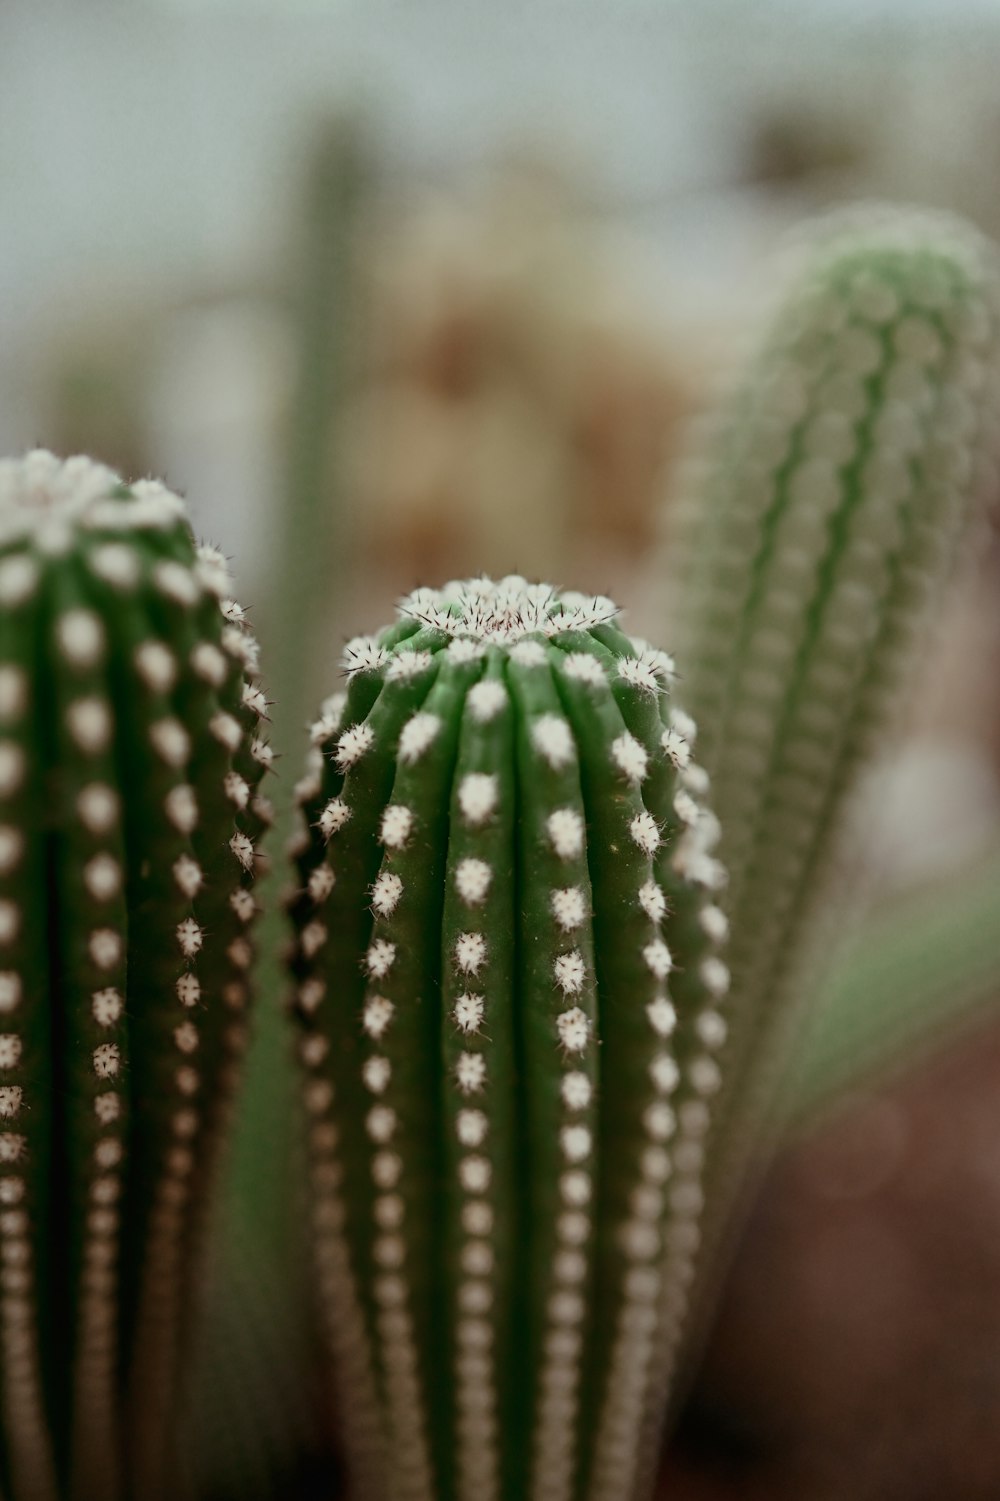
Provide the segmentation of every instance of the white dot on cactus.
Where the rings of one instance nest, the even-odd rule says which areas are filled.
[[[123,543],[106,543],[95,547],[89,554],[88,561],[91,571],[104,582],[117,589],[128,590],[136,587],[141,577],[141,567],[137,553],[131,546]]]
[[[31,558],[21,555],[15,555],[0,561],[0,604],[12,607],[22,604],[32,597],[37,586],[39,575],[38,567]]]
[[[57,620],[55,629],[57,650],[71,666],[79,668],[93,667],[101,660],[105,646],[105,634],[101,620],[93,611],[85,608],[74,608],[64,612]]]
[[[14,1177],[5,1177],[0,1182],[0,1204],[11,1205],[19,1203],[23,1200],[25,1192],[25,1184],[23,1179]]]
[[[584,923],[587,913],[586,899],[581,886],[553,889],[550,894],[550,904],[553,915],[559,927],[565,932],[573,931]]]
[[[671,1002],[664,996],[660,996],[650,1003],[646,1009],[648,1019],[653,1029],[659,1036],[667,1038],[672,1035],[676,1027],[677,1017],[675,1009]]]
[[[121,1017],[123,1009],[123,1002],[120,992],[114,987],[106,987],[92,993],[91,1002],[91,1012],[96,1023],[100,1026],[106,1027],[114,1025]]]
[[[270,744],[255,737],[250,744],[250,752],[253,759],[266,770],[270,769],[274,760],[274,751]]]
[[[245,971],[250,968],[253,958],[253,948],[247,938],[241,936],[232,940],[226,949],[226,955],[230,962],[235,968]],[[326,931],[324,927],[323,932],[324,939]],[[317,923],[316,927],[323,927]]]
[[[711,1095],[718,1091],[721,1085],[722,1079],[721,1073],[717,1064],[711,1057],[702,1056],[695,1059],[691,1064],[690,1073],[691,1086],[698,1095]]]
[[[468,857],[460,861],[455,869],[454,880],[457,893],[466,906],[475,906],[484,902],[489,891],[492,880],[492,869],[486,862],[478,858]]]
[[[362,1079],[365,1086],[372,1093],[381,1094],[389,1084],[391,1077],[391,1065],[388,1059],[379,1055],[374,1055],[366,1059],[362,1067]]]
[[[493,1249],[489,1242],[477,1240],[466,1243],[463,1247],[460,1260],[462,1269],[466,1274],[474,1276],[487,1276],[491,1273],[494,1263],[494,1256]]]
[[[492,1345],[493,1337],[493,1331],[490,1325],[480,1318],[466,1317],[459,1320],[456,1330],[456,1342],[460,1347],[476,1349],[488,1349]]]
[[[673,969],[673,960],[669,948],[662,939],[656,939],[644,946],[642,952],[644,961],[652,974],[659,979],[665,979]]]
[[[0,1118],[11,1119],[16,1116],[20,1108],[23,1092],[21,1086],[2,1086],[0,1090]]]
[[[623,1225],[620,1234],[622,1250],[628,1259],[641,1261],[650,1260],[657,1256],[660,1250],[660,1238],[656,1229],[649,1224],[641,1221],[629,1221]]]
[[[395,1131],[397,1120],[396,1112],[389,1107],[382,1105],[375,1105],[368,1113],[366,1120],[366,1129],[369,1136],[374,1142],[384,1145],[390,1141]]]
[[[227,596],[231,591],[233,582],[228,560],[218,548],[207,544],[202,544],[197,547],[195,570],[199,580],[206,589],[220,599]]]
[[[21,1134],[5,1132],[0,1134],[0,1162],[11,1163],[18,1161],[22,1156],[26,1147],[26,1137]]]
[[[171,788],[164,800],[164,810],[169,821],[178,832],[187,834],[192,832],[196,826],[198,817],[197,804],[193,788],[186,784],[180,784]]]
[[[482,1089],[486,1080],[486,1063],[484,1057],[479,1053],[462,1052],[457,1059],[455,1067],[455,1076],[459,1089],[466,1094],[475,1093]]]
[[[252,870],[254,862],[254,848],[251,840],[244,833],[238,832],[229,839],[229,847],[241,866],[247,870]]]
[[[116,1166],[121,1162],[123,1155],[123,1147],[121,1142],[114,1137],[101,1139],[96,1145],[94,1151],[94,1160],[98,1167],[107,1170]]]
[[[203,641],[197,643],[191,650],[189,659],[193,671],[200,680],[215,688],[220,688],[226,680],[228,669],[225,653],[212,642]]]
[[[646,1108],[643,1114],[643,1123],[648,1136],[655,1141],[665,1141],[670,1139],[676,1131],[676,1117],[674,1111],[667,1104],[660,1102],[655,1102]]]
[[[173,869],[174,880],[182,894],[189,898],[193,898],[202,886],[204,878],[202,870],[198,862],[188,855],[183,854],[174,862]]]
[[[380,979],[385,977],[392,968],[396,955],[396,945],[382,938],[375,940],[370,946],[365,957],[365,970],[371,978]]]
[[[200,1077],[194,1068],[183,1066],[176,1071],[174,1078],[176,1087],[182,1095],[191,1096],[197,1092],[200,1087]]]
[[[465,993],[456,998],[453,1010],[453,1018],[460,1029],[467,1034],[477,1032],[484,1016],[484,1000],[481,995]]]
[[[483,773],[468,773],[462,779],[458,788],[458,802],[463,819],[468,826],[477,827],[485,823],[494,811],[499,800],[499,786],[497,776]]]
[[[169,693],[175,684],[177,676],[177,662],[175,656],[162,641],[149,640],[140,644],[135,650],[134,661],[137,673],[144,684],[155,693],[162,694]]]
[[[679,1082],[680,1074],[678,1066],[674,1058],[668,1054],[659,1054],[652,1061],[649,1067],[649,1073],[654,1086],[659,1093],[668,1095],[675,1090]]]
[[[412,811],[408,807],[398,804],[389,804],[384,810],[381,818],[379,839],[389,849],[400,849],[405,846],[413,826],[414,818]]]
[[[727,939],[729,932],[729,923],[725,913],[718,906],[707,904],[699,911],[699,924],[704,932],[713,942],[722,943]]]
[[[589,1174],[579,1169],[574,1169],[563,1173],[559,1181],[560,1193],[564,1202],[574,1208],[580,1208],[589,1203],[592,1196],[592,1183]]]
[[[471,1193],[483,1193],[488,1189],[491,1179],[491,1165],[486,1158],[479,1156],[471,1156],[462,1159],[459,1165],[459,1181],[465,1191]]]
[[[485,679],[473,685],[467,696],[467,705],[474,720],[480,724],[490,723],[502,711],[508,701],[507,691],[501,683],[494,679]]]
[[[317,827],[324,839],[332,839],[351,817],[350,809],[341,797],[333,797],[323,810],[317,820]]]
[[[119,863],[109,853],[101,852],[92,857],[84,866],[82,871],[84,885],[89,895],[97,902],[108,901],[118,893],[121,887],[121,869]]]
[[[718,998],[724,995],[728,992],[730,984],[730,973],[728,968],[721,960],[714,956],[710,956],[702,961],[699,967],[699,975],[706,988],[713,997]]]
[[[191,1140],[198,1132],[200,1123],[197,1111],[186,1107],[175,1112],[171,1118],[171,1129],[174,1135],[180,1140]]]
[[[332,891],[336,881],[335,873],[331,867],[324,863],[314,868],[310,874],[307,883],[307,890],[311,899],[318,904],[326,900]]]
[[[592,653],[586,652],[567,653],[559,662],[563,674],[571,679],[594,686],[606,686],[607,680],[605,671],[600,661]]]
[[[370,725],[362,723],[352,726],[342,733],[335,749],[335,760],[340,770],[345,771],[357,763],[366,752],[370,750],[375,740],[374,731]]]
[[[480,660],[485,654],[485,647],[483,643],[469,638],[459,637],[454,639],[449,643],[446,653],[448,658],[457,664],[464,665]]]
[[[20,975],[12,971],[0,972],[0,1013],[8,1013],[16,1009],[21,999],[22,993],[22,984]]]
[[[413,764],[420,759],[437,737],[442,727],[443,721],[439,715],[426,711],[418,711],[405,724],[399,737],[398,752],[399,760],[405,764]]]
[[[384,1034],[391,1023],[394,1012],[394,1006],[391,1000],[381,996],[374,996],[366,1002],[363,1013],[363,1027],[367,1034],[375,1040],[379,1040]]]
[[[645,749],[632,734],[626,731],[614,739],[611,748],[611,758],[618,769],[632,784],[638,784],[646,777],[648,770],[648,755]]]
[[[646,854],[653,855],[661,844],[661,837],[659,828],[654,818],[649,812],[644,810],[633,818],[629,826],[629,832],[635,844]]]
[[[390,660],[385,673],[385,681],[410,681],[429,669],[433,663],[433,658],[430,652],[423,650],[416,650],[401,648]]]
[[[0,898],[0,945],[9,944],[16,938],[20,930],[21,922],[21,912],[17,904],[9,898]]]
[[[149,739],[155,751],[169,767],[178,769],[185,765],[190,754],[191,745],[190,736],[180,721],[172,717],[167,717],[153,723],[149,730]]]
[[[209,721],[209,731],[213,738],[226,749],[233,753],[239,748],[243,738],[243,731],[237,720],[230,714],[224,711],[219,711],[213,715]]]
[[[462,1204],[461,1216],[462,1227],[467,1235],[492,1235],[492,1204],[484,1204],[480,1199],[472,1204]]]
[[[120,1066],[120,1054],[118,1046],[112,1042],[99,1045],[93,1052],[92,1057],[94,1070],[98,1077],[105,1078],[113,1077],[118,1074]]]
[[[561,1044],[566,1051],[572,1053],[582,1052],[586,1047],[590,1037],[591,1027],[590,1019],[580,1007],[574,1007],[558,1015],[556,1019],[556,1027]]]
[[[617,669],[619,677],[627,683],[645,692],[654,694],[658,692],[660,686],[657,671],[653,665],[639,657],[627,657],[619,660]]]
[[[372,906],[377,915],[384,917],[390,916],[397,906],[403,892],[403,882],[395,872],[382,871],[372,886]]]
[[[546,820],[546,830],[555,853],[562,859],[578,858],[583,852],[585,835],[585,826],[581,815],[571,808],[562,808],[554,811]]]
[[[587,1273],[587,1258],[577,1250],[564,1250],[558,1251],[553,1264],[553,1269],[556,1279],[562,1282],[570,1284],[579,1284],[585,1280]]]
[[[587,1075],[578,1071],[570,1071],[563,1076],[560,1089],[563,1102],[568,1109],[577,1110],[586,1108],[591,1101],[593,1092],[591,1081]]]
[[[684,788],[680,788],[675,793],[673,800],[674,810],[681,822],[690,827],[697,825],[699,812],[698,806],[694,800]]]
[[[678,1181],[672,1188],[669,1196],[671,1208],[679,1218],[693,1218],[700,1214],[704,1206],[704,1194],[699,1184],[689,1181]]]
[[[680,1139],[674,1148],[673,1153],[674,1163],[678,1172],[690,1176],[696,1176],[702,1172],[705,1162],[705,1149],[701,1142],[693,1140]]]
[[[242,705],[259,719],[267,719],[268,701],[262,690],[253,683],[244,680],[241,691],[241,699]]]
[[[582,955],[577,949],[568,953],[557,956],[553,965],[553,971],[555,982],[565,994],[578,994],[582,991],[586,977],[586,966]]]
[[[68,732],[80,750],[87,754],[97,754],[106,749],[112,734],[112,719],[109,706],[104,700],[94,697],[85,697],[72,702],[65,711]]]
[[[460,1143],[466,1147],[479,1147],[485,1139],[488,1128],[488,1121],[486,1116],[481,1110],[465,1108],[459,1111],[456,1117],[456,1134]]]
[[[546,713],[539,716],[532,725],[531,732],[532,743],[536,751],[549,766],[557,770],[572,764],[576,758],[576,746],[570,725],[564,717],[551,713]]]
[[[233,770],[224,774],[223,783],[224,796],[240,811],[244,810],[248,804],[250,793],[249,785],[241,775]]]
[[[383,1230],[396,1230],[405,1222],[405,1202],[400,1196],[392,1194],[385,1194],[375,1197],[373,1209],[376,1222]]]
[[[569,1162],[579,1162],[585,1160],[590,1154],[592,1143],[591,1133],[587,1127],[579,1125],[565,1126],[560,1132],[560,1140],[563,1154]]]
[[[371,1168],[373,1181],[377,1187],[385,1189],[392,1189],[398,1184],[402,1171],[402,1161],[397,1154],[387,1151],[378,1151],[373,1158]]]
[[[545,666],[548,660],[546,650],[540,642],[528,640],[518,642],[510,648],[510,660],[525,668],[536,668]]]
[[[194,974],[187,972],[178,977],[175,983],[175,993],[181,1005],[189,1008],[194,1006],[199,1002],[201,995],[200,983]]]
[[[197,602],[200,592],[197,581],[189,568],[169,560],[162,560],[153,567],[153,581],[159,592],[173,602],[183,606],[190,606]]]
[[[455,946],[455,961],[458,968],[464,973],[474,975],[479,973],[487,957],[487,945],[485,937],[481,933],[464,932],[458,935]]]
[[[105,971],[112,968],[121,961],[123,950],[123,942],[120,934],[112,929],[104,928],[91,931],[88,941],[88,952],[96,967]]]
[[[638,894],[639,905],[652,922],[659,923],[666,916],[667,904],[663,891],[654,880],[648,880],[640,888]]]
[[[358,636],[347,642],[342,660],[343,669],[350,676],[366,671],[376,671],[387,665],[391,654],[372,637]]]
[[[300,934],[300,943],[301,949],[306,958],[312,958],[326,942],[328,937],[328,931],[325,924],[317,921],[313,921],[305,925]]]
[[[394,1235],[383,1235],[376,1239],[373,1249],[373,1256],[376,1263],[381,1266],[390,1269],[397,1269],[403,1265],[405,1261],[406,1249],[405,1242],[402,1237]]]
[[[173,1036],[175,1044],[180,1051],[188,1054],[193,1052],[198,1048],[199,1038],[196,1027],[190,1021],[179,1024],[174,1030]]]
[[[629,1200],[632,1212],[637,1218],[654,1221],[662,1214],[664,1201],[662,1189],[650,1183],[641,1183],[632,1190]]]
[[[696,1019],[695,1027],[698,1037],[707,1048],[715,1050],[723,1046],[727,1038],[728,1030],[726,1021],[717,1011],[709,1009],[702,1012]]]
[[[77,811],[84,826],[91,834],[104,834],[114,827],[119,814],[120,802],[117,792],[105,784],[99,783],[90,783],[81,790],[77,798]]]
[[[175,929],[177,941],[185,957],[190,958],[195,956],[202,948],[204,936],[203,930],[194,918],[188,917],[180,922]]]

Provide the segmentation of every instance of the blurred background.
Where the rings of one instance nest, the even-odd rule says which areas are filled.
[[[240,596],[253,607],[286,746],[296,756],[345,635],[377,627],[414,583],[512,569],[616,596],[636,628],[653,630],[658,606],[651,560],[692,424],[739,357],[772,274],[771,255],[802,216],[855,198],[889,198],[953,209],[1000,236],[1000,0],[603,0],[505,0],[131,1],[127,4],[5,0],[0,12],[0,450],[87,451],[133,478],[153,473],[189,497],[199,531],[233,557]],[[981,985],[975,1006],[860,1081],[846,1073],[820,1112],[805,1110],[746,1236],[708,1361],[670,1466],[672,1496],[987,1498],[1000,1494],[1000,1046],[997,976]],[[877,889],[884,920],[913,901],[930,921],[939,882],[976,877],[984,927],[1000,931],[1000,885],[983,887],[981,871],[1000,873],[1000,548],[993,528],[940,621],[903,748],[873,784]]]

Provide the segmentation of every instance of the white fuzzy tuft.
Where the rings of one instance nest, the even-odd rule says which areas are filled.
[[[406,844],[413,826],[414,816],[410,808],[399,804],[390,804],[385,809],[381,817],[379,837],[380,841],[389,849],[402,849]]]
[[[532,743],[536,751],[551,768],[559,770],[573,763],[576,758],[576,746],[570,725],[563,717],[547,712],[536,719],[531,728]]]
[[[433,665],[433,658],[431,653],[425,650],[414,650],[403,646],[390,660],[385,673],[385,681],[410,681],[419,676]]]
[[[461,860],[456,867],[454,875],[455,886],[459,896],[465,905],[474,906],[482,904],[488,895],[493,875],[492,869],[485,861],[469,857]]]
[[[550,906],[556,922],[562,931],[569,932],[581,927],[587,918],[587,905],[585,895],[580,886],[553,889],[550,894]]]
[[[652,856],[660,846],[661,842],[660,830],[653,816],[647,811],[643,811],[632,820],[629,827],[630,834],[634,842],[645,854]]]
[[[91,610],[84,608],[74,608],[62,613],[56,624],[56,634],[57,648],[63,657],[71,666],[82,669],[96,666],[102,658],[105,647],[105,632],[100,618]]]
[[[239,863],[244,869],[249,871],[253,869],[255,853],[252,842],[245,834],[238,832],[229,839],[229,846]]]
[[[103,971],[110,970],[120,962],[123,952],[123,942],[120,934],[111,928],[103,928],[92,931],[88,940],[88,952],[96,967]]]
[[[90,552],[88,560],[91,571],[104,582],[119,590],[129,590],[136,587],[141,577],[141,567],[137,552],[129,544],[111,542],[98,545]]]
[[[174,879],[181,893],[190,899],[194,897],[203,884],[204,878],[200,865],[189,855],[183,854],[174,862],[173,869]]]
[[[198,1004],[201,998],[201,987],[198,979],[193,973],[187,972],[178,977],[175,983],[175,993],[180,1004],[186,1008],[190,1008]]]
[[[481,1110],[466,1108],[459,1111],[456,1118],[456,1133],[461,1144],[473,1148],[480,1146],[486,1138],[488,1127],[488,1118]]]
[[[673,1033],[676,1027],[677,1017],[673,1004],[664,996],[659,996],[647,1006],[646,1011],[650,1024],[657,1035],[664,1038],[669,1038]]]
[[[226,749],[232,753],[237,751],[243,739],[243,731],[237,720],[231,714],[221,711],[212,716],[209,722],[209,730],[214,739]]]
[[[362,1080],[365,1086],[371,1093],[382,1094],[387,1087],[391,1078],[391,1065],[388,1059],[380,1055],[374,1055],[366,1059],[362,1067]]]
[[[649,880],[641,886],[638,895],[639,905],[652,922],[659,923],[665,917],[667,910],[667,902],[663,891],[655,881]]]
[[[204,937],[204,931],[194,919],[189,917],[183,920],[176,928],[176,936],[183,955],[187,958],[192,958],[202,949]]]
[[[12,1119],[16,1117],[20,1109],[23,1093],[21,1086],[2,1086],[0,1090],[0,1118],[7,1119]]]
[[[464,993],[456,999],[453,1010],[453,1018],[460,1029],[467,1034],[478,1031],[484,1015],[484,999],[480,994]]]
[[[464,1052],[459,1055],[455,1068],[456,1080],[461,1092],[467,1094],[475,1093],[483,1088],[486,1078],[486,1063],[482,1055],[477,1053]]]
[[[716,1010],[705,1010],[697,1017],[695,1025],[696,1032],[704,1045],[711,1050],[716,1050],[722,1047],[726,1041],[728,1033],[728,1028],[725,1020]]]
[[[530,668],[544,667],[548,660],[545,648],[541,643],[533,640],[523,640],[515,643],[510,649],[510,657],[511,661],[523,667]]]
[[[248,681],[243,681],[241,693],[241,700],[243,707],[247,709],[259,719],[267,719],[268,701],[260,688]]]
[[[555,982],[565,994],[577,995],[581,993],[586,977],[586,966],[582,955],[577,949],[568,953],[560,955],[554,961],[553,970]]]
[[[494,679],[486,679],[475,684],[469,691],[466,702],[473,719],[480,724],[491,722],[509,701],[506,690],[500,682]]]
[[[645,749],[636,738],[626,731],[614,740],[611,747],[612,760],[619,771],[632,783],[637,785],[645,779],[648,771],[648,755]]]
[[[352,726],[341,734],[336,746],[335,757],[338,768],[342,771],[346,771],[358,762],[374,743],[375,737],[374,732],[370,725],[362,723]]]
[[[649,1069],[650,1077],[657,1091],[664,1094],[670,1094],[676,1089],[680,1079],[680,1072],[675,1059],[670,1054],[659,1054],[652,1061]]]
[[[22,555],[13,555],[0,561],[0,604],[13,608],[24,603],[33,596],[39,580],[39,571],[36,563],[29,557]]]
[[[175,769],[183,767],[189,758],[191,747],[190,736],[180,721],[172,717],[167,717],[152,724],[149,729],[149,739],[155,751],[166,764]]]
[[[324,839],[328,840],[337,832],[342,829],[352,816],[351,810],[340,796],[330,799],[321,812],[317,825]]]
[[[549,839],[556,854],[562,859],[578,858],[583,852],[585,836],[585,827],[582,817],[575,810],[568,808],[561,808],[550,814],[546,821],[546,828]]]
[[[568,1109],[575,1110],[585,1109],[591,1102],[593,1092],[591,1082],[587,1075],[578,1071],[570,1071],[564,1075],[561,1084],[561,1093],[563,1102]]]
[[[120,1052],[118,1046],[112,1043],[100,1044],[93,1052],[92,1057],[94,1070],[98,1077],[109,1078],[117,1076],[120,1068]]]
[[[182,606],[192,606],[198,601],[200,594],[198,583],[189,569],[174,561],[164,560],[157,563],[153,569],[153,580],[155,585],[162,594],[173,602]]]
[[[699,974],[702,981],[713,998],[719,999],[728,992],[730,985],[730,971],[723,961],[713,955],[703,960],[699,968]]]
[[[403,882],[397,874],[387,871],[382,871],[372,886],[372,906],[377,915],[388,918],[395,909],[403,893]]]
[[[607,686],[607,678],[605,669],[597,657],[588,652],[569,653],[561,659],[560,667],[567,677],[594,686]]]
[[[719,943],[725,942],[729,933],[729,921],[722,909],[712,904],[707,904],[699,911],[699,923],[706,935],[713,941]]]
[[[467,932],[459,934],[455,946],[455,961],[458,968],[464,973],[474,975],[478,974],[486,960],[487,946],[485,937],[481,933]]]
[[[300,944],[302,952],[307,959],[312,959],[328,939],[328,931],[326,925],[318,921],[313,921],[304,926],[300,935]]]
[[[349,677],[361,672],[377,671],[386,666],[390,660],[390,653],[372,637],[358,636],[348,642],[343,655],[342,664]]]
[[[584,1161],[590,1155],[592,1148],[592,1138],[591,1133],[587,1127],[580,1125],[562,1127],[560,1134],[560,1141],[564,1157],[570,1162],[577,1163]]]
[[[297,1000],[301,1009],[308,1015],[315,1013],[325,997],[326,989],[325,983],[317,977],[312,977],[302,982],[297,991]]]
[[[464,822],[473,827],[479,827],[487,821],[496,808],[499,796],[499,784],[497,775],[481,773],[469,773],[462,778],[458,788],[458,803]]]
[[[697,738],[697,727],[693,718],[677,705],[670,710],[670,721],[672,726],[693,748]]]
[[[394,1005],[390,999],[377,995],[366,1001],[363,1013],[362,1022],[365,1032],[376,1041],[384,1035],[391,1023],[394,1012]]]
[[[115,858],[106,852],[101,852],[92,857],[83,867],[83,881],[88,894],[96,901],[102,902],[111,900],[121,889],[122,872],[119,864]]]
[[[645,945],[642,952],[644,960],[651,973],[658,979],[666,979],[673,967],[673,961],[667,944],[661,939],[656,939]]]
[[[367,973],[371,978],[380,979],[384,978],[392,968],[396,955],[396,945],[384,939],[376,939],[370,946],[367,952],[364,966]]]
[[[664,752],[676,769],[681,770],[688,768],[691,762],[691,751],[689,743],[679,732],[676,728],[671,727],[663,731],[661,738],[661,745]]]
[[[401,762],[405,764],[414,764],[423,755],[440,733],[443,723],[439,715],[419,710],[404,726],[399,738],[398,755]]]
[[[114,827],[118,817],[120,805],[118,794],[106,784],[92,783],[82,788],[77,798],[77,811],[84,826],[91,834],[104,834]]]
[[[21,831],[14,827],[4,825],[0,827],[0,875],[8,875],[16,869],[23,853],[24,841]]]
[[[566,1052],[579,1053],[585,1049],[590,1037],[591,1023],[585,1012],[578,1007],[574,1007],[558,1015],[556,1025],[560,1040]]]
[[[71,736],[80,750],[87,754],[99,754],[107,748],[112,734],[112,718],[110,708],[106,701],[93,697],[77,699],[68,706],[66,713],[67,726]]]
[[[0,1013],[8,1014],[17,1008],[22,996],[22,984],[20,975],[14,971],[0,972]]]
[[[196,800],[193,788],[187,784],[180,784],[170,789],[164,800],[164,810],[169,821],[175,829],[184,834],[190,834],[197,825],[198,813]]]
[[[307,891],[314,903],[321,903],[327,899],[335,886],[336,878],[333,870],[328,864],[321,864],[314,868],[309,875],[307,883]]]

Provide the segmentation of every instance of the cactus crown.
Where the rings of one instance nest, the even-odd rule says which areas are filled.
[[[220,554],[194,546],[180,500],[155,483],[125,487],[114,473],[82,458],[63,463],[40,451],[0,467],[0,1235],[5,1280],[0,1310],[0,1450],[3,1492],[14,1497],[160,1495],[169,1491],[176,1456],[171,1434],[179,1361],[207,1184],[244,1034],[255,839],[268,811],[255,789],[269,753],[257,735],[263,699],[245,675],[257,658]]]
[[[726,925],[711,896],[724,877],[711,853],[718,827],[703,802],[707,780],[692,761],[693,724],[672,702],[672,659],[621,632],[610,600],[567,594],[514,577],[418,591],[403,602],[396,626],[347,646],[348,689],[327,702],[313,732],[313,765],[298,791],[306,823],[294,846],[301,884],[294,895],[296,1011],[302,1025],[320,1271],[350,1440],[372,1493],[406,1497],[616,1497],[631,1494],[639,1432],[653,1393],[667,1381],[698,1239],[701,1165],[726,1024],[719,1010],[729,974],[715,952]]]

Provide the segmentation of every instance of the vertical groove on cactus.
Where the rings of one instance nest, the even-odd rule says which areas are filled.
[[[993,254],[970,230],[929,216],[868,212],[811,241],[771,322],[762,348],[710,435],[666,572],[667,612],[686,667],[685,694],[701,730],[702,755],[723,829],[721,852],[731,877],[725,904],[733,934],[729,957],[735,995],[733,1065],[715,1155],[711,1240],[720,1236],[768,1106],[804,982],[803,965],[824,906],[829,914],[841,817],[859,770],[878,743],[930,615],[930,605],[963,537],[974,502],[994,483],[998,428],[998,280]]]
[[[726,1028],[719,1009],[729,974],[716,952],[725,927],[711,896],[724,877],[711,851],[719,830],[703,802],[707,782],[690,757],[691,722],[671,704],[672,661],[613,626],[614,606],[511,579],[416,591],[393,628],[347,647],[348,691],[327,701],[313,732],[313,761],[297,792],[305,819],[294,850],[301,882],[289,905],[298,935],[293,962],[312,1156],[319,1271],[350,1449],[373,1494],[415,1501],[490,1497],[614,1501],[631,1495],[651,1372],[677,1346],[698,1246],[704,1144]]]
[[[264,705],[243,672],[254,667],[254,645],[228,595],[228,570],[217,552],[194,548],[180,501],[151,481],[127,488],[111,472],[80,458],[63,463],[40,452],[0,466],[0,940],[0,1003],[8,1029],[0,1039],[0,1216],[5,1266],[0,1355],[3,1481],[9,1498],[160,1496],[171,1492],[176,1461],[173,1426],[188,1306],[194,1290],[201,1218],[243,1035],[254,844],[267,809],[255,795],[262,766],[248,746]]]

